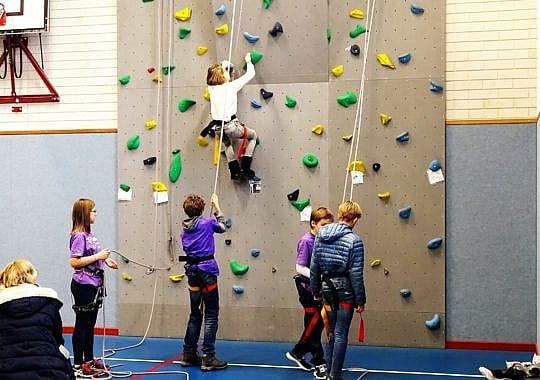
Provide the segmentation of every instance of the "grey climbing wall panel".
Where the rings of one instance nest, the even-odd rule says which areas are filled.
[[[149,271],[133,262],[123,264],[121,270],[134,278],[119,284],[120,333],[131,335],[145,333],[153,302],[155,306],[149,333],[155,336],[183,336],[188,313],[187,280],[173,284],[167,276],[184,272],[176,257],[181,253],[178,238],[184,214],[180,204],[188,193],[198,193],[208,199],[212,191],[216,170],[212,162],[213,141],[206,148],[197,144],[197,135],[209,120],[209,103],[203,98],[207,68],[216,61],[228,58],[230,37],[233,41],[232,62],[241,69],[245,53],[254,48],[265,55],[256,66],[257,77],[239,93],[238,118],[257,131],[260,142],[255,154],[253,168],[263,177],[261,194],[250,194],[247,184],[231,183],[223,155],[219,170],[217,190],[224,213],[232,218],[233,226],[225,235],[216,236],[216,253],[221,269],[220,286],[221,308],[219,337],[230,339],[295,340],[301,331],[302,315],[292,278],[297,239],[308,229],[308,224],[300,221],[299,211],[290,205],[285,195],[298,188],[302,199],[309,197],[313,206],[328,205],[335,211],[341,199],[350,144],[340,138],[354,129],[356,104],[346,109],[336,103],[336,96],[360,88],[365,34],[352,40],[347,34],[358,23],[366,24],[347,15],[354,7],[367,11],[365,1],[315,6],[308,0],[291,3],[276,1],[266,10],[260,1],[244,2],[233,32],[220,37],[212,29],[226,22],[231,26],[233,1],[174,2],[173,11],[167,2],[131,3],[120,1],[124,16],[119,18],[119,75],[131,74],[131,82],[119,89],[118,181],[133,186],[133,200],[119,202],[119,243],[122,251],[139,263],[170,270]],[[430,161],[437,158],[444,165],[444,95],[429,92],[429,78],[444,83],[444,10],[431,4],[423,16],[412,15],[407,4],[392,5],[390,1],[378,1],[372,29],[358,158],[369,168],[363,184],[354,186],[353,198],[361,203],[365,213],[356,230],[366,242],[366,280],[368,303],[365,315],[368,344],[444,346],[444,248],[429,253],[425,245],[430,238],[444,235],[444,183],[428,185],[425,171]],[[172,149],[182,150],[183,173],[174,185],[167,178]],[[160,180],[168,186],[169,203],[153,205],[151,182]],[[234,277],[228,266],[229,258],[251,266],[244,277]],[[395,71],[378,65],[375,54],[385,51],[398,67]],[[192,18],[184,23],[173,19],[172,13],[185,7],[193,7]],[[440,330],[428,331],[423,323],[437,312],[443,320]],[[307,169],[301,161],[305,153],[313,153],[321,160],[317,168]],[[159,85],[151,79],[168,64],[176,67]],[[397,209],[408,205],[413,207],[413,215],[406,223],[397,217]],[[184,113],[178,111],[177,102],[185,96],[198,102]],[[127,138],[139,133],[142,146],[131,151],[126,148]],[[408,65],[398,65],[396,56],[408,50],[414,57]],[[408,144],[396,144],[394,137],[407,129],[412,136]],[[275,38],[267,34],[277,20],[283,24],[284,33]],[[355,41],[362,47],[362,54],[356,58],[344,49]],[[244,31],[261,36],[257,44],[249,44],[242,36]],[[338,63],[345,66],[344,74],[336,79],[329,70]],[[381,111],[394,117],[389,126],[382,126],[378,118]],[[414,295],[405,302],[400,296],[399,289],[409,287]],[[286,94],[298,100],[294,109],[284,106]],[[154,155],[159,159],[152,167],[143,166],[143,159]],[[375,195],[381,191],[391,191],[390,201],[383,202]],[[270,100],[263,100],[259,92],[261,87],[275,94]],[[324,134],[318,136],[310,131],[317,123],[325,126]],[[382,259],[382,266],[374,270],[368,266],[373,257]],[[178,39],[179,27],[192,29],[186,39]],[[354,319],[350,342],[356,341],[358,319]],[[145,121],[157,119],[157,128],[146,130]],[[213,12],[224,3],[226,14],[218,18]],[[203,44],[209,48],[206,54],[198,56],[195,49]],[[231,291],[234,284],[246,288],[241,296]],[[376,175],[370,168],[375,160],[383,167]],[[262,251],[257,259],[249,255],[252,248]],[[263,104],[258,110],[249,105],[253,99]],[[326,38],[326,27],[333,32],[329,43]],[[383,275],[383,267],[388,267],[389,275]]]

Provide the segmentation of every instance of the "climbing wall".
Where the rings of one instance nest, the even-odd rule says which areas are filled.
[[[214,188],[213,140],[206,147],[198,143],[197,136],[210,119],[209,103],[204,97],[207,67],[229,56],[240,71],[246,51],[263,58],[255,64],[257,75],[239,94],[237,117],[258,132],[259,140],[253,167],[263,179],[261,193],[252,193],[247,183],[231,183],[223,155],[219,166],[216,185],[222,209],[232,224],[227,233],[216,237],[216,255],[221,266],[220,289],[221,304],[219,338],[294,341],[301,331],[302,315],[293,281],[296,241],[309,227],[301,218],[300,207],[289,202],[287,195],[299,189],[298,203],[309,201],[312,206],[328,205],[335,211],[342,199],[351,143],[341,139],[345,135],[360,136],[358,154],[350,160],[362,160],[366,168],[364,183],[353,186],[352,198],[361,204],[365,213],[356,230],[365,239],[368,304],[365,314],[367,344],[442,346],[444,342],[444,243],[436,250],[426,248],[427,241],[444,235],[444,183],[428,184],[426,172],[431,160],[438,160],[444,169],[444,93],[430,91],[430,79],[441,85],[444,79],[444,10],[431,3],[424,13],[414,14],[409,3],[376,2],[366,69],[361,130],[353,133],[359,102],[345,107],[335,101],[349,91],[360,94],[366,32],[352,39],[348,33],[358,25],[366,25],[366,20],[348,16],[354,8],[368,13],[366,1],[353,1],[314,7],[311,1],[244,1],[234,9],[232,1],[143,1],[136,3],[123,0],[119,4],[124,13],[119,15],[119,87],[118,181],[130,187],[131,199],[119,201],[119,250],[126,257],[119,272],[119,328],[124,335],[142,335],[147,330],[152,336],[183,336],[189,309],[186,279],[181,280],[184,266],[176,260],[181,251],[178,240],[184,214],[181,206],[186,194],[197,193],[208,199]],[[180,149],[182,172],[175,184],[168,179],[173,150]],[[155,204],[152,183],[160,180],[167,188],[168,202]],[[228,267],[231,258],[250,268],[244,276],[235,276]],[[395,63],[395,69],[381,66],[374,57],[383,51]],[[319,159],[317,167],[307,168],[302,157],[310,153]],[[409,219],[400,219],[398,210],[409,205],[413,211]],[[432,330],[425,326],[438,313],[442,322]],[[412,58],[409,63],[400,64],[397,56],[410,51]],[[409,142],[396,143],[395,136],[409,131]],[[360,54],[354,57],[348,49],[354,42],[360,46]],[[269,34],[277,21],[283,25],[283,33]],[[330,70],[342,63],[343,75],[335,77]],[[393,118],[385,127],[380,121],[380,112]],[[351,330],[351,342],[357,341],[357,318]],[[271,99],[262,99],[260,88],[273,92]],[[144,166],[143,159],[157,157],[156,163]],[[229,32],[220,36],[216,31],[228,24]],[[400,289],[410,289],[409,298],[401,297]],[[391,192],[385,201],[376,196],[381,192]],[[377,173],[371,169],[375,161],[382,166]],[[381,265],[373,268],[368,264],[379,258]],[[297,104],[286,106],[286,96]],[[222,4],[226,13],[215,15]],[[311,131],[318,124],[320,135]]]

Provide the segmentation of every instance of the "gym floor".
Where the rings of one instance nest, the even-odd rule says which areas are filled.
[[[104,350],[106,364],[112,367],[113,378],[122,378],[152,380],[186,379],[191,380],[208,380],[219,379],[228,380],[251,379],[263,380],[314,379],[313,375],[297,368],[285,357],[285,353],[293,347],[291,343],[254,342],[238,341],[218,341],[216,345],[218,358],[229,362],[229,367],[223,370],[206,372],[194,367],[184,368],[179,365],[182,349],[182,339],[150,338],[107,336],[95,336],[95,352],[98,357]],[[344,380],[355,380],[359,379],[380,380],[384,379],[393,380],[435,380],[483,378],[477,368],[483,366],[491,369],[505,368],[505,360],[525,362],[532,360],[532,353],[520,352],[465,350],[405,348],[362,346],[348,346],[345,364]],[[65,335],[66,346],[71,352],[71,335]],[[123,349],[130,346],[136,347]]]

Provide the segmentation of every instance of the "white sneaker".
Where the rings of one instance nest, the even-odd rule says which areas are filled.
[[[323,380],[327,378],[327,369],[325,364],[321,364],[323,365],[315,366],[315,368],[313,374],[316,379],[321,379]]]

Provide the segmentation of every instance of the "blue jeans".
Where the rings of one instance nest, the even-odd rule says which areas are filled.
[[[217,284],[217,276],[196,270],[194,273],[188,273],[188,279],[191,311],[184,339],[184,352],[196,352],[203,321],[204,317],[204,333],[202,349],[203,354],[208,355],[215,355],[215,343],[218,326],[219,304],[219,294]]]
[[[328,343],[326,347],[326,359],[328,374],[333,378],[342,379],[342,373],[348,342],[348,334],[354,311],[352,303],[340,302],[339,307],[337,311],[332,310],[327,312],[329,324],[329,332]]]

